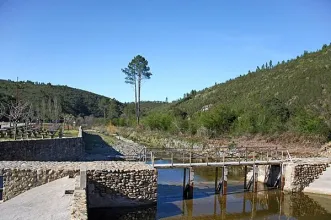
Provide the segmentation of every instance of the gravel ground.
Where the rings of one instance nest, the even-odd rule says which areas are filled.
[[[87,150],[85,157],[85,161],[94,161],[111,160],[115,160],[119,159],[124,156],[137,156],[143,149],[145,147],[128,139],[118,136],[112,136],[113,143],[107,143],[106,141],[102,141],[102,137],[106,137],[105,135],[92,130],[89,131],[87,130],[88,135],[94,136],[93,140],[88,140],[92,142],[88,144],[93,146],[91,149]],[[99,139],[95,137],[95,136],[99,136]]]
[[[0,204],[0,220],[57,220],[70,219],[71,206],[73,195],[65,195],[64,192],[66,190],[74,190],[75,180],[66,177],[61,179],[60,179],[38,187],[32,189],[5,202]]]

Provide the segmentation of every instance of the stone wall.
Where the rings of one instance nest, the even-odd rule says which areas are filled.
[[[76,138],[60,138],[54,139],[32,140],[8,141],[0,141],[0,161],[18,161],[22,160],[27,161],[76,161],[82,158],[85,151],[83,139],[80,137]]]
[[[90,208],[99,207],[129,206],[140,204],[144,204],[156,202],[157,194],[157,170],[91,170],[87,171],[88,181],[88,199]]]
[[[87,199],[89,206],[94,207],[126,206],[148,204],[155,203],[157,198],[157,171],[152,166],[139,162],[106,161],[90,162],[43,162],[21,161],[0,161],[0,175],[4,176],[4,189],[3,196],[5,201],[10,199],[30,189],[66,176],[70,176],[75,177],[81,174],[81,170],[86,171],[87,183]]]
[[[284,190],[292,192],[299,192],[301,191],[321,175],[324,170],[328,167],[328,163],[319,162],[321,163],[316,163],[312,164],[308,163],[302,164],[286,164],[285,169],[285,183]]]

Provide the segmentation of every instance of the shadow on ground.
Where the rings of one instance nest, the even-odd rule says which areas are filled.
[[[84,140],[86,152],[85,160],[95,160],[99,161],[106,160],[116,160],[116,159],[120,160],[120,156],[123,156],[120,152],[116,151],[111,145],[102,139],[99,135],[95,134],[85,133],[83,138]]]

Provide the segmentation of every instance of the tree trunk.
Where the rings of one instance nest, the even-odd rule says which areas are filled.
[[[138,110],[137,95],[137,85],[136,80],[134,85],[135,95],[135,109],[136,115],[137,125],[139,125],[139,117]]]
[[[138,108],[137,106],[138,112],[138,124],[139,126],[140,114],[140,98],[141,84],[141,75],[139,75],[138,78]]]
[[[16,140],[17,127],[17,123],[15,120],[14,122],[14,140]]]

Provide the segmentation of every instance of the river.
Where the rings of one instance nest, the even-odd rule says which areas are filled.
[[[248,192],[244,192],[243,187],[243,182],[244,176],[242,167],[237,167],[229,169],[228,184],[228,194],[225,196],[219,195],[215,195],[214,182],[215,168],[205,167],[203,168],[195,168],[194,185],[194,196],[192,200],[183,200],[182,196],[183,192],[182,186],[183,182],[183,169],[161,169],[158,173],[158,198],[157,205],[137,208],[105,209],[91,210],[89,214],[90,219],[110,219],[115,220],[140,219],[145,220],[152,219],[175,220],[183,220],[194,219],[198,220],[227,219],[307,219],[331,220],[331,196],[324,196],[312,194],[306,194],[298,193],[292,194],[284,193],[276,189],[268,189],[260,183],[257,193]],[[165,163],[161,159],[158,163]]]

